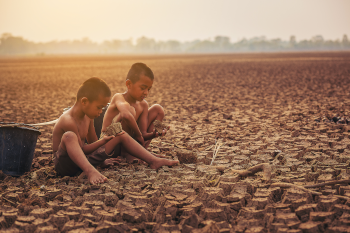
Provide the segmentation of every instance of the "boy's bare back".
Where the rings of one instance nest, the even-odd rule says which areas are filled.
[[[93,129],[93,120],[89,118],[89,117],[85,115],[83,119],[79,121],[75,119],[72,112],[72,108],[62,114],[58,121],[55,125],[53,131],[53,152],[56,152],[61,142],[62,137],[64,133],[70,131],[76,134],[80,140],[79,141],[80,146],[83,147],[83,142],[84,142],[86,138],[88,141],[91,140],[91,135],[88,136],[88,133],[95,129]]]

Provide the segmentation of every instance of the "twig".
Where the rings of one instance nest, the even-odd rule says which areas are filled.
[[[350,179],[346,179],[348,180],[336,180],[322,183],[313,185],[307,185],[303,187],[305,188],[312,188],[323,187],[329,185],[339,184],[344,183],[350,183]]]
[[[210,165],[212,165],[214,161],[221,146],[222,146],[226,143],[219,143],[219,140],[218,140],[215,145],[213,155],[212,161],[211,161]]]
[[[295,184],[280,182],[276,183],[274,183],[270,185],[270,189],[272,187],[289,188],[293,187],[299,189],[304,190],[302,191],[308,192],[315,195],[322,195],[322,193],[310,190],[307,189],[302,186],[295,185]]]
[[[274,187],[289,188],[293,187],[296,188],[300,189],[306,192],[308,192],[314,195],[323,195],[322,193],[310,190],[304,187],[307,187],[305,186],[299,186],[294,184],[279,182],[281,183],[274,183],[270,185],[270,187]],[[331,196],[336,197],[345,200],[349,201],[350,199],[349,197],[338,195],[333,195]]]
[[[17,204],[13,202],[2,196],[3,200],[4,200],[12,205],[12,206],[17,207]]]
[[[212,145],[208,147],[204,150],[206,151],[211,149],[214,145]]]
[[[216,155],[215,151],[216,153],[216,147],[217,149],[218,140],[217,142],[215,138],[215,144],[213,152],[213,157],[211,162],[210,165],[210,167],[215,159]]]
[[[232,173],[237,173],[239,176],[244,177],[251,176],[260,171],[263,171],[263,179],[268,181],[269,180],[271,179],[271,166],[267,163],[264,163],[257,165],[250,168],[246,170],[231,170]]]

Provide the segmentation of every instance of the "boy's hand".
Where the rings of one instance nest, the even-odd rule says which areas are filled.
[[[163,129],[162,134],[159,134],[159,133],[155,131],[155,128],[153,131],[154,136],[157,137],[161,136],[165,136],[167,132],[170,128],[170,126],[168,126],[168,127]]]
[[[113,136],[109,136],[105,135],[104,137],[103,135],[103,139],[105,143],[106,143],[115,137],[116,136],[111,135]]]
[[[136,135],[135,140],[140,143],[143,147],[145,146],[144,137],[143,139],[142,135],[138,136],[137,137]]]

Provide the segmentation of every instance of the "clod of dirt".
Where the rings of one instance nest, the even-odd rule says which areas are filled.
[[[5,179],[7,175],[5,174],[0,170],[0,180],[4,180]]]
[[[100,138],[101,138],[106,135],[107,136],[115,136],[119,133],[122,132],[122,126],[120,122],[115,122],[117,123],[113,123],[109,126],[108,126],[104,132],[102,132]]]
[[[193,163],[194,165],[197,161],[197,154],[195,152],[182,149],[178,149],[177,151],[176,149],[176,155],[181,163],[189,164]]]
[[[223,114],[223,118],[228,120],[232,120],[232,118],[233,116],[229,114]]]
[[[155,120],[153,123],[155,128],[155,130],[158,134],[162,135],[161,134],[164,132],[162,131],[168,127],[160,121],[159,120]]]
[[[49,166],[51,167],[44,167],[29,174],[29,178],[33,179],[34,180],[38,180],[43,179],[52,178],[57,176],[56,172],[53,166]]]

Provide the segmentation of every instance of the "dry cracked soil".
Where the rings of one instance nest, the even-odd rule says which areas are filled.
[[[255,54],[117,57],[54,57],[0,58],[0,122],[36,123],[49,121],[59,117],[64,109],[74,103],[76,91],[83,81],[91,77],[100,77],[109,84],[113,93],[125,91],[124,80],[130,66],[135,62],[144,62],[152,68],[155,74],[155,82],[147,100],[150,105],[157,103],[164,107],[166,112],[165,123],[172,127],[166,136],[153,140],[149,148],[152,152],[172,158],[185,157],[184,163],[174,167],[163,167],[157,172],[142,164],[129,164],[125,162],[108,168],[99,169],[108,179],[107,183],[99,185],[90,185],[85,177],[58,177],[53,169],[51,142],[53,125],[41,127],[31,171],[19,177],[13,177],[0,173],[0,232],[223,232],[316,232],[350,232],[350,75],[350,53],[284,53],[278,54]],[[262,165],[263,169],[252,172],[249,168]],[[186,153],[197,158],[186,159]]]

